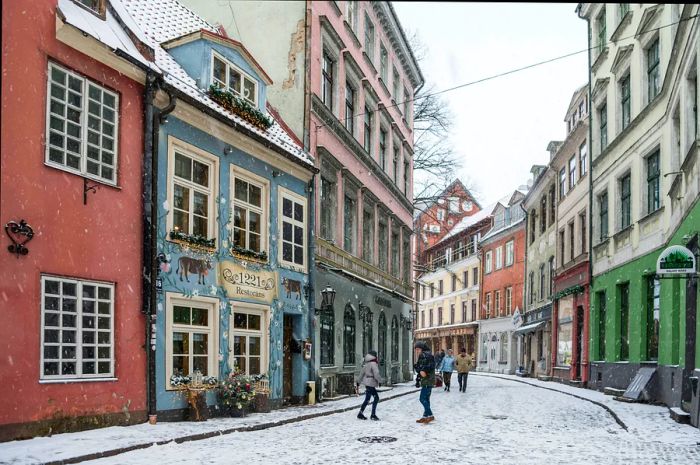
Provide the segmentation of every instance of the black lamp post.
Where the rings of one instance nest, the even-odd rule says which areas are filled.
[[[336,294],[336,291],[328,285],[321,292],[322,299],[321,304],[321,310],[324,310],[328,308],[332,308],[333,306]]]

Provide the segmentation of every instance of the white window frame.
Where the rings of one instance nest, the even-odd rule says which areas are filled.
[[[495,249],[496,252],[495,257],[495,269],[498,270],[503,268],[503,248],[504,247],[500,246]]]
[[[514,242],[513,240],[506,242],[505,247],[506,256],[505,259],[505,265],[506,267],[511,266],[514,264]]]
[[[198,296],[186,297],[182,294],[174,293],[166,293],[166,325],[165,340],[166,344],[165,357],[165,382],[166,390],[172,390],[177,389],[170,384],[171,377],[173,374],[172,362],[173,352],[173,340],[172,335],[175,331],[204,333],[208,334],[208,372],[207,376],[212,376],[218,379],[219,365],[218,357],[219,351],[219,329],[220,323],[219,318],[220,302],[217,298]],[[186,307],[207,307],[208,313],[208,325],[206,330],[201,326],[196,326],[173,323],[173,310],[174,306],[179,304]]]
[[[268,374],[270,346],[269,340],[270,326],[270,307],[266,305],[250,303],[237,302],[233,302],[230,316],[229,327],[229,342],[230,346],[229,357],[229,367],[233,368],[236,355],[233,350],[234,342],[234,336],[238,335],[247,337],[259,335],[261,337],[260,374]],[[260,331],[256,330],[240,329],[234,328],[233,321],[235,313],[240,313],[251,314],[260,316]],[[246,369],[245,374],[249,373],[250,364],[246,361]]]
[[[492,251],[490,250],[485,253],[485,274],[491,273],[492,271],[492,263],[493,265],[492,258]]]
[[[246,100],[254,106],[258,106],[258,101],[259,85],[257,79],[256,79],[248,73],[244,71],[222,55],[212,49],[212,56],[210,70],[210,81],[212,85],[221,82],[214,77],[214,60],[215,58],[223,62],[226,66],[226,76],[225,89],[232,92],[235,95]],[[229,87],[230,77],[230,71],[232,68],[241,75],[241,89],[238,91]],[[252,99],[243,96],[243,92],[245,88],[245,79],[249,80],[254,85],[254,98]]]
[[[269,181],[251,172],[231,164],[230,173],[230,188],[231,224],[229,234],[229,241],[230,245],[234,245],[234,239],[233,209],[238,204],[248,212],[253,211],[260,214],[261,227],[260,252],[266,252],[269,260],[270,255],[269,246],[269,229],[268,231],[270,208],[270,185]],[[238,179],[261,189],[261,207],[257,207],[251,204],[239,200],[235,198],[235,180]],[[248,234],[249,234],[248,222],[249,218],[247,214],[246,223],[246,248],[250,250]]]
[[[56,63],[49,60],[47,70],[47,82],[45,128],[45,165],[113,186],[117,186],[118,172],[120,101],[120,95],[108,89],[103,85]],[[66,114],[69,107],[77,109],[79,108],[68,103],[68,96],[69,88],[68,81],[71,77],[81,81],[80,96],[81,100],[79,124],[73,124],[80,127],[80,138],[70,137],[74,140],[79,140],[80,146],[80,153],[70,152],[66,149],[60,148],[66,161],[69,153],[75,157],[80,156],[80,168],[77,169],[50,159],[51,149],[58,150],[58,146],[52,146],[50,137],[51,131],[52,72],[54,68],[66,74],[66,83],[65,88],[66,98],[60,101],[65,107]],[[112,180],[88,172],[87,167],[88,135],[89,105],[90,101],[89,90],[90,84],[104,93],[114,98],[114,122],[105,121],[114,126],[113,135],[113,151],[105,150],[100,142],[99,152],[100,160],[96,163],[101,167],[105,165],[112,168],[113,174]],[[64,131],[53,130],[63,138],[63,144],[67,146],[68,138],[67,124],[70,120],[66,117],[60,116],[64,124]],[[113,157],[113,163],[109,165],[102,162],[103,152],[111,153]],[[100,131],[92,131],[98,133],[101,142],[105,136],[101,127]],[[105,120],[100,116],[99,121],[104,124]],[[100,101],[101,111],[105,106]]]
[[[42,274],[40,279],[41,291],[41,306],[40,323],[41,327],[39,377],[40,382],[49,382],[56,381],[60,382],[73,381],[77,382],[86,381],[115,380],[115,339],[114,335],[115,319],[115,303],[116,299],[114,283],[48,275]],[[59,365],[59,372],[62,359],[62,349],[64,345],[62,338],[62,326],[46,327],[46,316],[47,311],[45,307],[46,299],[45,285],[46,281],[56,281],[60,283],[61,289],[63,283],[75,284],[76,288],[75,303],[75,313],[76,323],[74,328],[75,334],[74,344],[76,352],[75,359],[76,373],[68,375],[44,375],[45,354],[44,349],[46,344],[58,347],[59,354],[56,360]],[[109,346],[110,350],[110,373],[97,373],[97,365],[94,374],[82,374],[83,348],[83,285],[95,286],[95,298],[90,300],[95,300],[95,327],[96,337],[99,330],[99,302],[110,302],[110,310],[109,314],[110,324],[109,332],[110,338]],[[46,343],[45,338],[45,330],[54,328],[59,331],[59,341],[55,343]],[[110,299],[100,299],[98,287],[110,288]],[[59,309],[52,312],[62,316],[62,288],[58,294],[49,294],[59,298]],[[97,352],[100,346],[99,338],[89,345],[94,346]],[[100,362],[96,352],[94,360],[96,364]],[[103,348],[108,344],[102,344]]]
[[[308,203],[306,197],[303,196],[284,188],[278,187],[278,254],[280,266],[294,270],[299,272],[306,273],[308,268],[308,252],[307,248],[308,244]],[[285,261],[283,257],[283,223],[285,220],[295,226],[301,226],[303,229],[303,266],[292,262]],[[284,217],[282,213],[283,201],[286,198],[302,205],[304,209],[303,221],[299,222],[291,218]]]
[[[218,195],[218,180],[219,174],[218,157],[217,157],[194,146],[169,135],[168,142],[167,199],[169,207],[166,220],[167,234],[167,240],[171,240],[168,233],[173,230],[174,218],[174,183],[175,151],[182,152],[182,154],[196,160],[201,163],[209,165],[210,171],[209,202],[208,208],[209,214],[208,223],[209,239],[215,239],[215,249],[218,239],[218,230],[216,223],[216,202],[215,200]],[[185,233],[192,234],[193,221],[191,221],[194,212],[190,211],[190,230]],[[200,185],[199,190],[205,190]],[[192,195],[191,202],[194,202]]]

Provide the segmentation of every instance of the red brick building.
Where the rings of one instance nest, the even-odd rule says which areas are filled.
[[[526,192],[522,190],[516,190],[509,196],[498,202],[492,211],[493,225],[490,231],[483,236],[480,242],[481,280],[481,305],[479,327],[480,343],[477,370],[504,373],[514,373],[516,357],[513,332],[516,328],[513,322],[513,316],[516,312],[521,313],[523,308],[523,297],[525,254],[525,217],[521,205]]]
[[[429,200],[417,200],[414,217],[415,245],[415,254],[421,264],[428,260],[423,256],[425,251],[436,244],[460,222],[462,218],[475,214],[481,210],[481,206],[460,180],[455,180],[439,194]]]
[[[12,240],[4,235],[0,249],[0,291],[4,319],[0,329],[0,351],[4,354],[0,372],[6,394],[0,397],[0,440],[96,426],[140,422],[146,419],[146,382],[145,327],[142,309],[142,166],[144,147],[143,95],[146,69],[153,69],[123,28],[129,18],[118,18],[118,11],[104,0],[94,1],[94,9],[69,0],[40,0],[29,4],[15,1],[2,2],[2,33],[3,55],[2,103],[3,110],[0,208],[2,225],[25,222],[34,230],[24,255],[7,253]],[[19,228],[12,237],[19,243],[29,238],[29,228]]]

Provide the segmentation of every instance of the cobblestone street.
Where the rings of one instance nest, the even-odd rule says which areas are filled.
[[[416,393],[380,404],[378,410],[379,422],[357,420],[354,412],[341,413],[256,432],[232,434],[201,441],[152,447],[89,463],[111,464],[268,463],[300,464],[317,463],[379,463],[394,464],[421,463],[435,459],[442,463],[479,464],[487,463],[550,464],[590,463],[605,464],[687,464],[700,462],[700,434],[697,429],[672,423],[665,408],[645,405],[615,403],[622,422],[631,417],[627,432],[602,406],[564,394],[528,385],[513,380],[475,374],[470,376],[468,391],[460,394],[455,386],[449,394],[438,388],[433,391],[432,400],[436,421],[425,426],[414,423],[421,413]],[[367,444],[357,439],[368,436],[387,436],[397,438],[395,442]],[[588,391],[578,389],[576,394],[587,395]]]

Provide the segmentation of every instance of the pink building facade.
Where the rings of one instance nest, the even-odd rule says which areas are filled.
[[[319,305],[316,362],[322,395],[329,396],[351,392],[354,372],[368,350],[378,350],[382,374],[394,383],[410,377],[412,268],[413,96],[424,81],[391,4],[384,2],[310,2],[310,101],[309,144],[320,169],[316,184],[316,287],[328,285],[337,292],[333,306]]]

